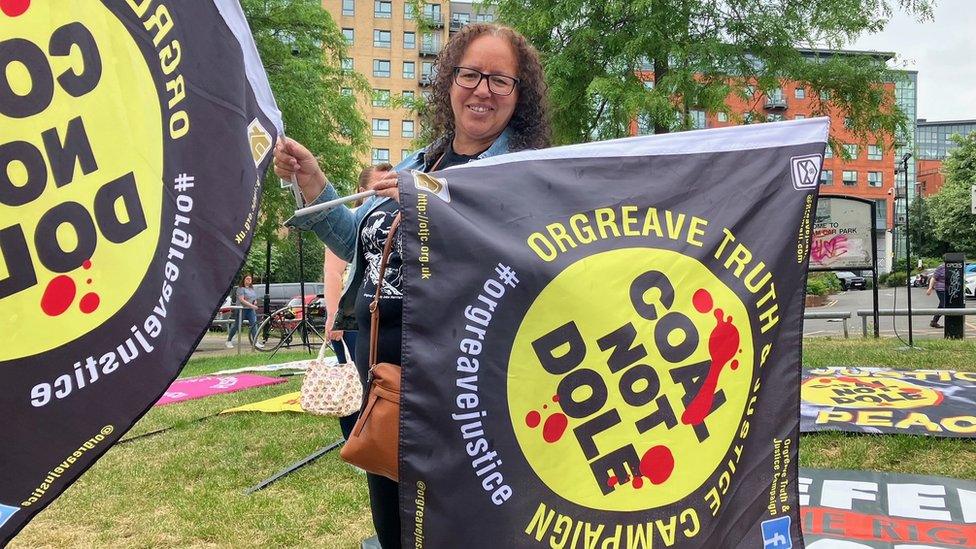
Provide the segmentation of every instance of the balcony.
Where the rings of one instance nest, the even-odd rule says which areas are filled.
[[[419,81],[419,85],[422,87],[428,87],[432,85],[433,83],[433,77],[430,75],[422,75]]]
[[[452,32],[456,32],[461,30],[467,23],[459,20],[450,20],[449,31]]]
[[[436,57],[441,49],[439,44],[421,44],[419,50],[420,56],[432,57]]]
[[[426,23],[428,25],[436,29],[443,28],[444,22],[441,13],[423,13],[423,19]]]
[[[774,97],[767,97],[765,101],[765,108],[772,110],[786,110],[788,106],[785,97]]]

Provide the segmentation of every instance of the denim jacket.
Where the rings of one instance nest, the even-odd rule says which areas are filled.
[[[371,212],[391,198],[385,197],[370,197],[364,201],[362,205],[354,210],[344,207],[338,207],[328,211],[293,217],[286,221],[286,225],[303,230],[311,230],[322,240],[331,251],[344,260],[351,262],[351,270],[340,300],[340,312],[348,319],[354,318],[355,294],[362,282],[364,256],[359,247],[359,235],[363,221]],[[511,131],[507,127],[486,151],[479,155],[478,159],[486,158],[510,152],[509,145]],[[394,171],[424,170],[426,163],[426,147],[414,153],[394,167]],[[340,198],[332,185],[328,183],[322,192],[309,206]],[[340,326],[339,320],[337,315],[336,326]]]

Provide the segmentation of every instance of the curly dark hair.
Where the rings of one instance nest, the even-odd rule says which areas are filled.
[[[441,51],[437,58],[432,89],[425,114],[425,123],[435,138],[428,150],[428,156],[439,157],[453,140],[455,129],[454,115],[451,104],[450,90],[453,83],[454,71],[471,42],[483,35],[499,36],[507,40],[515,52],[518,64],[518,97],[515,109],[507,127],[513,132],[509,145],[511,151],[544,148],[550,145],[551,130],[544,73],[537,51],[521,34],[508,27],[492,24],[470,24],[454,35]]]

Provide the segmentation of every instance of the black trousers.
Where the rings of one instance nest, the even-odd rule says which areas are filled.
[[[945,308],[945,290],[935,290],[937,294],[939,301],[938,308]],[[935,315],[932,320],[933,324],[938,322],[942,315]]]
[[[400,523],[398,489],[398,483],[382,476],[367,473],[371,512],[374,526],[382,549],[400,549]]]

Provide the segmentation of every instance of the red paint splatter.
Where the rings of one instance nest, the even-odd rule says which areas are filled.
[[[739,365],[739,364],[738,360],[733,360],[730,365],[731,369],[736,371]]]
[[[711,411],[719,376],[722,369],[734,356],[739,347],[740,339],[738,330],[732,322],[733,318],[730,316],[723,321],[723,309],[716,309],[714,313],[718,323],[709,336],[709,350],[711,361],[708,374],[699,391],[682,414],[682,423],[689,425],[700,425]]]
[[[525,421],[527,426],[531,428],[537,428],[541,421],[541,417],[539,412],[534,410],[529,412],[526,416]]]
[[[76,293],[75,281],[66,275],[59,275],[50,281],[47,286],[42,297],[40,305],[44,313],[50,316],[57,316],[63,313],[69,308],[75,297]]]
[[[544,404],[542,407],[543,409],[547,409],[547,405]]]
[[[559,402],[560,399],[558,394],[554,394],[552,397],[552,401],[555,402]]]
[[[82,297],[79,304],[80,310],[84,313],[89,314],[95,311],[98,307],[100,303],[100,298],[98,294],[94,293],[88,293]]]
[[[546,442],[553,443],[559,440],[563,435],[568,425],[568,419],[566,415],[561,413],[555,413],[546,419],[543,429],[543,437]]]
[[[632,483],[633,488],[638,489],[642,487],[643,485],[643,478],[640,476],[635,476],[633,479],[631,485]]]
[[[875,381],[867,382],[855,377],[840,376],[836,379],[840,381],[853,384],[857,386],[876,388],[880,389],[885,387],[884,383],[880,381]]]
[[[86,259],[82,264],[83,268],[87,270],[91,268],[92,264],[91,260],[90,259]]]
[[[617,477],[615,476],[610,476],[607,481],[608,486],[612,488],[616,486],[619,482]]]
[[[91,280],[90,278],[86,280],[87,285],[92,283],[92,278]]]
[[[818,381],[821,383],[828,384],[832,383],[834,380],[831,378],[820,378]]]
[[[646,476],[652,484],[658,485],[667,481],[673,473],[675,462],[672,452],[667,446],[659,445],[651,448],[643,455],[639,467],[641,475]]]
[[[903,391],[901,392],[913,394],[917,394],[922,392],[921,389],[917,388],[905,388],[901,390]]]
[[[693,302],[695,309],[701,313],[708,313],[713,307],[713,302],[712,297],[708,291],[704,289],[698,289],[693,296]]]
[[[11,17],[16,17],[26,12],[30,4],[30,0],[0,0],[0,11]]]

